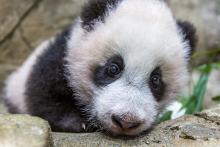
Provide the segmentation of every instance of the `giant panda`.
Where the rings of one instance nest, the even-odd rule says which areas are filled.
[[[135,136],[147,131],[153,127],[158,116],[170,102],[172,102],[187,84],[188,78],[188,73],[187,66],[192,51],[195,47],[196,39],[195,29],[189,22],[176,20],[167,4],[162,0],[90,0],[85,4],[80,15],[72,25],[56,36],[42,43],[16,71],[10,75],[6,81],[5,92],[5,102],[10,113],[28,114],[40,117],[48,121],[53,131],[66,132],[84,132],[97,131],[106,132],[114,136]]]

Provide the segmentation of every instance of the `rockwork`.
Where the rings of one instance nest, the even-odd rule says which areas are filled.
[[[98,146],[103,147],[122,147],[137,146],[141,147],[145,146],[156,147],[178,147],[215,147],[220,146],[220,107],[215,107],[217,108],[210,109],[194,115],[187,115],[177,119],[164,122],[156,126],[149,134],[145,134],[139,137],[133,139],[117,138],[113,138],[102,133],[51,133],[47,122],[39,118],[26,115],[0,115],[0,144],[4,147],[15,147],[43,147],[47,146],[62,147],[94,147]]]

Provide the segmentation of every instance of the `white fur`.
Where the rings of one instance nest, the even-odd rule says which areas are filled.
[[[123,0],[116,9],[108,13],[110,15],[105,19],[105,23],[96,22],[95,30],[87,34],[83,29],[78,26],[78,29],[72,32],[72,36],[68,45],[70,49],[66,58],[69,63],[68,67],[70,73],[75,73],[70,76],[71,85],[80,85],[78,88],[79,91],[86,91],[91,94],[94,98],[87,98],[87,101],[93,101],[94,105],[93,115],[96,115],[102,121],[106,128],[111,128],[112,124],[110,118],[113,113],[121,115],[129,112],[141,119],[145,121],[144,125],[130,134],[136,134],[150,127],[154,120],[158,112],[158,108],[168,100],[174,98],[179,91],[186,85],[187,79],[187,70],[186,68],[187,62],[185,58],[189,49],[187,43],[183,42],[181,34],[177,27],[176,23],[169,9],[163,1],[155,0]],[[114,54],[123,56],[125,67],[122,77],[115,82],[103,88],[99,88],[95,86],[91,79],[92,71],[89,70],[92,65],[104,65],[108,58],[114,55]],[[162,71],[164,81],[168,86],[163,102],[159,103],[154,99],[147,84],[150,74],[157,66],[160,66]]]
[[[110,128],[108,127],[113,125],[111,118],[112,114],[115,114],[119,116],[123,116],[123,115],[128,113],[135,117],[137,121],[139,120],[144,122],[144,124],[137,130],[130,132],[126,135],[133,134],[135,134],[142,130],[144,130],[147,128],[151,127],[152,123],[154,122],[157,115],[157,104],[152,95],[149,88],[147,86],[139,87],[131,86],[128,84],[126,79],[122,78],[121,79],[109,85],[101,90],[96,92],[97,94],[98,95],[94,97],[94,100],[95,106],[94,106],[96,114],[99,118],[99,119],[103,124],[107,124],[108,125],[104,127]]]
[[[37,59],[39,55],[43,54],[43,53],[48,46],[51,42],[53,40],[50,40],[43,43],[37,48],[35,50],[22,66],[9,76],[5,83],[6,83],[5,92],[5,97],[7,101],[18,108],[19,112],[22,113],[27,113],[25,98],[26,85],[29,75],[32,70],[33,66],[36,62]]]

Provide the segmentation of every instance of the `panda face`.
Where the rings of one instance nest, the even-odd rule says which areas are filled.
[[[79,97],[79,102],[87,106],[86,111],[88,115],[88,121],[94,126],[98,124],[99,128],[110,132],[114,135],[136,135],[151,128],[161,110],[174,98],[187,83],[187,58],[190,47],[188,42],[186,41],[176,23],[170,11],[162,1],[152,0],[148,1],[140,0],[135,1],[131,0],[122,1],[114,10],[108,12],[104,22],[103,19],[92,21],[93,31],[89,31],[79,24],[76,26],[68,45],[69,50],[66,59],[68,63],[67,68],[70,75],[69,80],[71,86],[76,87]]]

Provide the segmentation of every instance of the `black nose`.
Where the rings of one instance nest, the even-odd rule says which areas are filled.
[[[121,116],[115,115],[113,114],[111,118],[112,118],[112,121],[114,124],[122,129],[134,129],[139,127],[142,123],[143,122],[139,120],[134,118],[135,117],[128,116],[130,115],[125,115]]]

